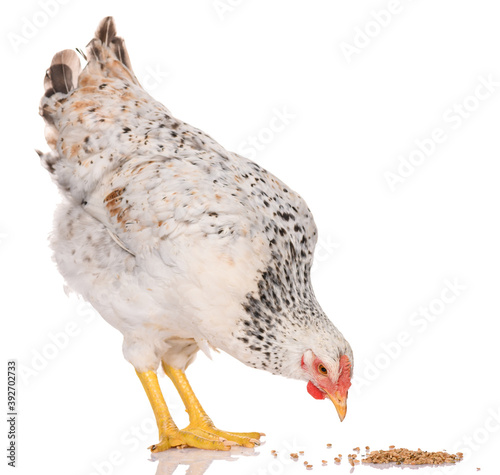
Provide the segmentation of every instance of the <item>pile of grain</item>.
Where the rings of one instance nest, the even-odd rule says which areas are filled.
[[[410,465],[432,464],[436,465],[449,463],[453,464],[462,460],[463,455],[460,451],[456,454],[450,454],[446,452],[429,452],[419,449],[415,451],[403,448],[396,448],[392,445],[389,450],[378,450],[370,452],[362,461],[364,463],[371,463],[375,464],[388,463],[392,463]]]

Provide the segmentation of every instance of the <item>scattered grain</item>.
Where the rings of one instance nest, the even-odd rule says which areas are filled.
[[[313,466],[314,465],[308,464],[306,466],[307,471],[308,470],[312,470]]]
[[[340,463],[341,461],[341,459],[337,457],[335,459],[334,457],[334,461],[337,463]]]
[[[330,443],[328,443],[326,444],[327,448],[331,448],[332,446],[332,444]]]

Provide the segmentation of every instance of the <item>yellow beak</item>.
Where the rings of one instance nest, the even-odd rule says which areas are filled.
[[[336,409],[340,419],[340,421],[343,421],[346,415],[347,408],[346,401],[346,397],[342,397],[339,392],[335,392],[334,396],[328,393],[327,394],[329,398],[330,398],[334,405]]]

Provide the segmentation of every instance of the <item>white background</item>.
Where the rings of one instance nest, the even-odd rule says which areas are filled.
[[[321,235],[313,279],[319,302],[354,347],[356,382],[350,392],[347,417],[341,425],[330,401],[315,401],[307,394],[305,384],[254,370],[223,354],[210,361],[201,354],[188,372],[199,399],[220,428],[239,431],[256,430],[268,433],[265,444],[254,450],[232,450],[233,462],[214,460],[206,474],[251,474],[306,473],[302,461],[291,463],[288,453],[304,449],[315,473],[348,473],[347,455],[355,445],[380,449],[392,444],[413,449],[463,451],[466,459],[458,468],[422,468],[420,474],[470,473],[497,473],[500,437],[499,330],[499,199],[499,83],[488,96],[479,81],[500,81],[500,7],[495,0],[460,1],[454,0],[280,1],[69,1],[29,0],[2,7],[2,149],[0,180],[1,334],[2,366],[11,357],[19,362],[18,474],[168,474],[178,462],[202,457],[189,473],[202,473],[211,459],[227,458],[227,454],[170,451],[151,462],[147,446],[158,441],[150,407],[132,367],[121,356],[121,336],[74,296],[67,297],[47,244],[55,205],[61,199],[33,149],[45,149],[42,119],[36,115],[45,72],[55,51],[85,46],[102,16],[115,15],[120,35],[125,37],[138,79],[178,117],[208,132],[228,149],[242,150],[303,195],[313,212]],[[187,420],[173,386],[163,377],[164,392],[179,425]],[[443,139],[428,156],[419,155],[416,140],[427,142],[438,128]],[[291,116],[280,130],[268,131],[278,110]],[[386,172],[404,175],[391,191]],[[410,155],[417,166],[397,169]],[[249,149],[248,137],[260,137],[257,149]],[[344,453],[342,466],[333,466],[333,456]],[[355,473],[373,473],[373,467],[356,467]],[[460,285],[453,295],[445,282]],[[270,456],[272,448],[281,454],[276,460]],[[4,426],[1,446],[8,444]],[[391,7],[396,14],[378,13]],[[418,315],[428,309],[429,320]],[[174,473],[185,473],[186,464]]]

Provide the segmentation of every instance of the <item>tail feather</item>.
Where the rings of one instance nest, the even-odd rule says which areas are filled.
[[[54,119],[61,105],[65,100],[64,96],[53,96],[57,93],[68,94],[80,86],[99,84],[103,76],[119,78],[139,84],[133,72],[129,56],[123,39],[118,37],[114,19],[110,16],[104,18],[99,24],[94,37],[87,46],[87,55],[81,54],[88,62],[82,73],[79,56],[72,50],[63,50],[54,55],[50,66],[46,73],[44,80],[44,86],[45,92],[40,105],[40,113],[46,121],[46,139],[51,149],[55,151],[59,133]],[[51,161],[49,170],[53,170],[52,161],[53,157],[49,157]]]
[[[116,25],[112,16],[107,16],[101,21],[95,33],[95,39],[98,39],[104,45],[108,46],[112,51],[118,60],[126,66],[132,72],[132,68],[129,56],[123,38],[117,36]]]
[[[77,54],[72,50],[64,50],[55,54],[52,60],[51,65],[47,71],[44,80],[45,94],[46,98],[52,96],[54,93],[59,92],[66,94],[77,87],[78,79],[81,69],[80,61]]]
[[[131,64],[124,40],[120,37],[116,36],[117,32],[113,17],[106,17],[100,23],[95,33],[95,37],[90,42],[87,47],[88,61],[96,60],[100,62],[104,62],[109,59],[119,61],[120,64],[128,69],[127,76],[131,77],[134,82],[138,83],[133,73]],[[48,98],[58,92],[65,94],[69,93],[78,86],[78,79],[82,71],[79,57],[74,50],[64,50],[55,54],[52,60],[51,65],[46,73],[44,81],[45,97]],[[115,73],[117,68],[112,68]]]
[[[114,37],[111,43],[111,48],[118,59],[123,64],[132,72],[132,67],[128,53],[127,49],[126,49],[124,40],[120,37]]]
[[[115,23],[113,17],[109,16],[102,19],[95,33],[95,37],[90,41],[87,47],[87,53],[90,59],[94,59],[98,61],[103,62],[109,59],[116,59],[124,66],[128,69],[135,82],[137,82],[134,77],[131,63],[123,38],[117,36],[117,32]]]
[[[116,26],[113,17],[109,16],[101,20],[95,33],[95,38],[99,39],[102,43],[109,46],[112,39],[116,37],[117,33]]]
[[[50,66],[46,73],[44,80],[44,86],[45,92],[40,105],[40,114],[46,122],[45,135],[46,140],[51,149],[55,150],[58,136],[58,132],[53,120],[54,106],[52,96],[57,93],[67,94],[77,87],[78,83],[78,79],[81,72],[81,64],[78,56],[73,50],[64,50],[55,54],[53,58]]]

